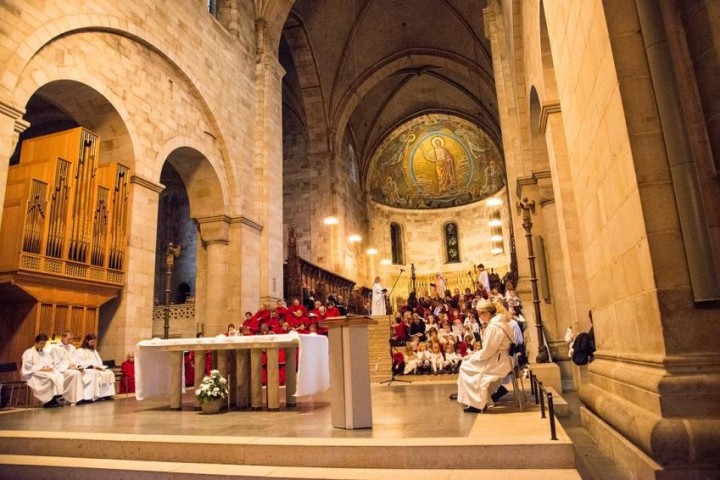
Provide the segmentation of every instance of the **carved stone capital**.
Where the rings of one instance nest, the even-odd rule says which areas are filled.
[[[195,219],[199,227],[202,242],[206,245],[215,244],[229,244],[229,230],[230,218],[225,215],[216,215],[218,216],[202,217]]]
[[[516,184],[516,190],[518,198],[522,198],[529,195],[523,193],[523,188],[530,186],[537,186],[539,190],[543,190],[545,189],[548,181],[551,189],[550,198],[547,197],[547,192],[543,195],[542,191],[540,193],[540,197],[539,202],[541,206],[548,201],[554,201],[554,195],[552,194],[551,175],[551,171],[541,171],[537,172],[533,172],[531,175],[523,177],[517,177]]]
[[[130,183],[137,185],[155,192],[159,194],[161,192],[166,188],[164,185],[157,183],[143,177],[136,175],[130,175]]]
[[[542,105],[539,117],[538,126],[538,130],[540,133],[544,133],[547,126],[547,122],[549,115],[556,113],[561,113],[561,108],[559,102],[553,103],[546,103]]]

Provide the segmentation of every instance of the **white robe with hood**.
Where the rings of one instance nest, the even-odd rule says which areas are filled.
[[[502,315],[497,315],[491,319],[483,334],[483,348],[464,359],[459,370],[458,385],[458,402],[481,410],[492,404],[490,396],[495,392],[503,380],[512,370],[512,360],[509,354],[511,340],[515,336],[511,326],[504,320]]]

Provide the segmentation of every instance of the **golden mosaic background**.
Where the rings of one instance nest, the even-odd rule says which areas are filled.
[[[487,135],[476,126],[460,118],[438,114],[429,114],[408,122],[391,133],[377,150],[372,160],[369,175],[370,195],[374,201],[392,207],[422,209],[441,208],[464,205],[484,199],[498,192],[505,185],[503,160],[497,148]]]

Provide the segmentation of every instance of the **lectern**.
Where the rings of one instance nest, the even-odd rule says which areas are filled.
[[[370,377],[368,355],[368,325],[378,323],[369,316],[350,316],[327,318],[324,323],[328,327],[331,407],[332,421],[332,427],[346,429],[372,428],[372,411],[370,387]]]

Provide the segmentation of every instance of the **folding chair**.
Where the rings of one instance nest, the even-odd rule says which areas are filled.
[[[513,390],[519,408],[521,412],[523,412],[525,403],[524,390],[524,386],[521,371],[519,366],[514,366],[513,370],[511,371],[511,375]],[[518,387],[518,378],[519,380],[520,387]]]

